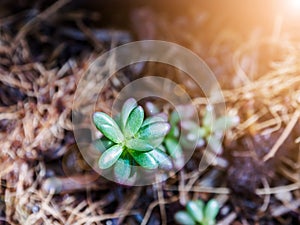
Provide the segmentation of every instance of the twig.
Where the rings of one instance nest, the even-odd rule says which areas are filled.
[[[17,43],[28,33],[30,29],[31,29],[39,22],[50,17],[50,15],[56,13],[58,10],[71,1],[72,0],[59,0],[57,1],[45,10],[32,19],[23,26],[18,33],[15,38],[14,42]]]
[[[270,202],[270,194],[266,194],[265,196],[263,205],[260,207],[260,211],[263,212],[265,212],[267,209]],[[270,187],[268,182],[266,178],[264,176],[262,179],[262,183],[265,189],[266,189],[266,193],[269,192],[270,192]]]
[[[299,199],[294,201],[293,201],[289,204],[286,206],[285,205],[277,207],[277,208],[271,210],[271,212],[272,216],[277,217],[282,215],[290,211],[298,209],[300,205],[300,201]]]
[[[118,213],[122,211],[127,212],[129,213],[132,208],[135,204],[137,200],[140,195],[142,188],[143,187],[137,187],[136,189],[131,192],[129,196],[126,196],[126,201],[124,201],[124,205],[123,203],[120,208],[115,212]],[[118,220],[118,225],[123,224],[123,222],[126,216],[127,216],[126,214],[121,216],[120,216]]]
[[[163,203],[164,204],[168,204],[172,203],[176,201],[178,201],[178,197],[174,196],[169,199],[163,201],[165,202],[163,202],[155,201],[150,204],[146,212],[142,222],[141,225],[146,225],[148,222],[150,218],[152,212],[154,208],[158,205]]]
[[[159,176],[158,177],[158,183],[156,185],[158,197],[160,211],[161,217],[161,223],[162,225],[166,225],[167,223],[167,218],[165,206],[164,201],[164,199],[162,187],[162,183]]]
[[[256,194],[259,195],[267,195],[281,193],[288,192],[300,189],[300,182],[296,182],[298,183],[295,183],[288,185],[276,187],[265,189],[266,188],[258,189],[256,190]]]
[[[222,187],[218,188],[212,187],[205,187],[195,186],[191,188],[190,187],[188,191],[185,187],[179,187],[179,188],[176,186],[166,186],[164,189],[164,190],[169,191],[179,191],[188,192],[186,191],[197,192],[211,193],[220,194],[230,194],[230,190],[228,188]]]
[[[284,142],[289,135],[296,124],[300,115],[300,111],[298,110],[296,110],[292,116],[292,117],[290,121],[279,138],[278,139],[272,148],[269,152],[269,153],[264,156],[263,161],[266,161],[273,157],[275,157],[274,156],[280,147]]]
[[[217,223],[217,225],[228,225],[232,224],[232,223],[237,216],[238,215],[234,212],[231,213],[222,220]]]

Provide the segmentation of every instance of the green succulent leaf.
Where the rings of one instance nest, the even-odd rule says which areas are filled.
[[[123,151],[123,146],[119,145],[114,145],[111,147],[102,154],[99,160],[98,164],[100,169],[106,169],[110,167],[118,160],[121,155]]]
[[[193,201],[198,205],[198,209],[199,208],[203,211],[204,211],[205,203],[201,200],[195,200],[197,201]]]
[[[124,131],[125,135],[125,136],[130,137],[134,136],[137,133],[141,126],[143,122],[144,118],[144,111],[142,107],[140,106],[138,106],[132,110],[127,120]]]
[[[100,112],[96,112],[95,114],[94,112],[93,119],[94,123],[98,130],[106,137],[112,141],[116,143],[120,143],[124,141],[124,137],[120,129],[116,123],[111,117],[104,113]]]
[[[124,132],[125,127],[127,123],[128,118],[133,109],[137,107],[137,103],[135,99],[133,98],[129,98],[128,101],[127,99],[123,105],[121,112],[121,127]]]
[[[211,127],[214,121],[213,110],[212,106],[207,106],[206,112],[203,118],[203,126],[207,127]]]
[[[116,123],[120,129],[122,127],[121,116],[120,112],[119,114],[115,115],[113,118]]]
[[[175,160],[173,160],[175,168],[182,168],[184,165],[184,158],[183,151],[181,146],[176,139],[170,138],[166,138],[164,141],[167,151],[167,153]]]
[[[232,127],[237,125],[239,121],[239,119],[238,117],[228,116],[221,116],[223,117],[219,117],[216,121],[214,125],[214,131],[223,132]]]
[[[216,225],[216,220],[215,219],[213,220],[209,220],[205,219],[202,223],[202,225]]]
[[[199,125],[193,121],[191,120],[185,120],[187,121],[182,121],[180,124],[181,128],[186,131],[194,131],[198,129],[199,129]]]
[[[208,140],[208,145],[209,149],[213,151],[216,154],[221,154],[223,150],[222,144],[220,139],[212,135]]]
[[[177,126],[171,126],[170,132],[168,134],[169,137],[178,138],[179,138],[180,132],[179,127]]]
[[[131,139],[126,142],[126,147],[129,147],[127,148],[135,150],[140,151],[149,151],[153,149],[153,146],[148,143],[147,141],[141,139],[133,138],[135,139]]]
[[[183,151],[180,145],[176,139],[170,138],[166,138],[165,141],[166,148],[169,155],[174,158],[182,157],[183,155]]]
[[[132,150],[129,151],[131,155],[138,164],[143,167],[147,169],[154,169],[158,168],[158,164],[154,158],[147,152],[139,152]]]
[[[186,207],[187,211],[193,218],[193,219],[199,223],[201,223],[203,219],[203,206],[201,207],[199,207],[199,203],[198,205],[195,201],[191,201],[189,202],[188,202]]]
[[[167,122],[158,122],[150,124],[142,127],[137,134],[138,138],[148,140],[155,139],[163,137],[169,132],[170,126]]]
[[[115,143],[108,139],[109,138],[103,137],[102,138],[96,139],[93,143],[93,144],[97,150],[101,152],[102,153],[115,144]]]
[[[178,224],[185,225],[196,225],[195,221],[193,219],[187,212],[183,211],[180,211],[175,214],[175,220]]]
[[[205,217],[207,221],[214,221],[216,217],[219,212],[219,206],[218,202],[214,199],[212,199],[208,201],[204,209],[204,217]]]
[[[168,156],[167,154],[162,151],[158,149],[155,149],[149,152],[149,153],[155,160],[159,165],[159,167],[163,169],[168,170],[172,169],[172,162]]]
[[[170,124],[174,126],[176,126],[180,120],[180,118],[178,112],[174,110],[171,114],[170,117]]]
[[[159,122],[167,122],[167,115],[163,113],[150,117],[146,118],[143,123],[142,126],[143,127],[147,126],[147,125]]]
[[[155,148],[161,145],[164,140],[164,137],[162,137],[160,138],[148,140],[143,140],[145,141]]]
[[[114,174],[117,181],[121,183],[126,183],[126,182],[130,176],[131,172],[130,158],[129,157],[127,154],[123,154],[116,162],[114,168]]]

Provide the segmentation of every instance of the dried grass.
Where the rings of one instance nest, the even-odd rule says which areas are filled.
[[[111,202],[105,200],[105,194],[98,192],[103,199],[95,199],[90,196],[91,192],[87,191],[84,197],[71,193],[61,196],[43,192],[41,186],[47,172],[43,161],[39,161],[44,155],[55,154],[64,144],[66,132],[72,130],[70,116],[76,84],[91,62],[95,59],[95,55],[79,60],[71,59],[61,66],[50,69],[41,62],[33,62],[30,57],[31,53],[25,38],[25,34],[22,30],[17,37],[19,46],[10,45],[15,38],[6,33],[0,37],[0,42],[5,44],[1,45],[0,50],[1,56],[0,79],[5,85],[17,88],[27,96],[27,101],[19,101],[9,106],[0,106],[0,121],[6,124],[0,134],[1,151],[0,158],[1,195],[5,203],[5,218],[0,218],[11,224],[100,224],[107,219],[118,218],[122,220],[127,216],[139,214],[141,210],[137,210],[133,204],[123,204],[113,213],[105,213],[105,207],[109,206]],[[219,57],[222,45],[232,38],[235,40],[231,62],[233,81],[234,86],[223,92],[229,113],[238,114],[242,122],[234,129],[228,132],[226,138],[230,141],[234,141],[245,135],[271,135],[275,132],[283,130],[280,137],[263,160],[265,161],[276,156],[277,151],[291,133],[299,137],[299,123],[300,101],[300,47],[295,40],[282,37],[277,41],[260,37],[246,41],[228,32],[224,31],[217,40],[213,42],[209,50],[211,57]],[[195,172],[183,176],[175,175],[167,182],[156,187],[157,195],[145,211],[142,224],[147,224],[155,207],[159,207],[163,224],[168,223],[168,216],[165,205],[180,201],[185,201],[190,197],[190,193],[207,193],[203,196],[207,199],[210,193],[220,196],[230,194],[230,190],[225,186],[218,187],[212,186],[203,187],[199,185],[206,175]],[[295,198],[299,197],[300,180],[299,173],[300,157],[294,159],[294,155],[300,156],[299,148],[295,148],[293,153],[288,154],[280,160],[294,163],[288,168],[282,166],[282,179],[289,181],[293,178],[293,183],[276,187],[270,187],[265,181],[265,187],[256,190],[256,194],[268,196],[278,193],[290,192]],[[262,47],[267,45],[273,49],[279,48],[286,49],[284,60],[275,61],[271,59],[266,62],[268,68],[262,68],[259,56]],[[279,217],[290,210],[298,210],[299,200],[292,200],[290,207],[282,205],[277,206],[271,205],[271,214],[275,217]],[[117,94],[117,90],[107,90],[106,96],[101,96],[98,107],[107,113],[113,97]],[[176,40],[184,40],[190,43],[192,50],[198,48],[197,37],[181,33],[175,32]],[[236,213],[232,212],[219,224],[229,224],[237,218]],[[142,197],[139,190],[128,197],[133,203]],[[198,97],[193,99],[195,104],[206,104],[205,99]],[[270,199],[266,198],[263,212],[271,204]],[[168,29],[179,30],[177,25]],[[169,23],[164,22],[161,29]],[[274,52],[274,56],[279,53]]]

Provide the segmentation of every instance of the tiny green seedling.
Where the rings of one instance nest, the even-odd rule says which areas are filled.
[[[189,201],[187,205],[186,206],[186,210],[184,211],[180,211],[175,214],[175,220],[178,224],[185,225],[215,225],[216,223],[216,217],[219,211],[219,206],[218,202],[214,199],[210,199],[212,200],[208,201],[206,205],[205,205],[203,201],[199,200],[193,201]]]
[[[226,115],[215,118],[214,117],[212,112],[213,108],[211,105],[208,105],[205,112],[200,125],[193,121],[187,120],[181,122],[181,128],[186,134],[186,139],[191,141],[198,137],[198,147],[202,144],[207,143],[209,149],[217,154],[221,154],[223,150],[222,145],[222,138],[225,131],[237,125],[239,121],[238,117]]]
[[[144,111],[142,107],[138,105],[135,99],[131,98],[125,102],[119,115],[114,119],[102,112],[96,112],[93,116],[93,121],[98,130],[104,135],[102,137],[94,142],[97,149],[102,153],[98,163],[100,169],[106,169],[113,168],[116,179],[121,182],[126,180],[134,175],[133,166],[140,166],[146,169],[155,169],[159,168],[167,170],[172,169],[172,163],[170,159],[160,146],[170,129],[170,125],[167,121],[167,116],[162,114],[161,114],[144,119]]]

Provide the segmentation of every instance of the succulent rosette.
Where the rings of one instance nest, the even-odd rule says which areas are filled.
[[[130,98],[125,102],[119,115],[114,119],[108,115],[102,112],[96,112],[93,116],[93,121],[96,127],[104,136],[94,142],[97,149],[102,153],[98,162],[99,168],[103,170],[113,168],[116,179],[121,182],[128,179],[134,175],[133,166],[139,166],[145,169],[150,169],[150,170],[159,168],[167,170],[172,169],[172,162],[167,154],[161,146],[165,136],[170,131],[170,126],[167,120],[167,116],[163,114],[159,114],[145,119],[145,114],[143,108],[137,104],[136,99]]]

